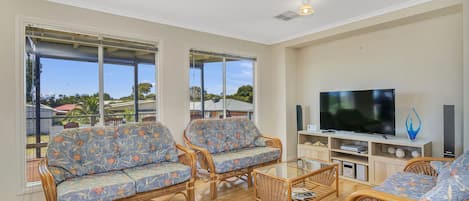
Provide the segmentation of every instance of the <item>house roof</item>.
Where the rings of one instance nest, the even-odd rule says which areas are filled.
[[[233,99],[226,99],[226,109],[229,111],[250,112],[254,112],[254,107],[252,103],[249,103]],[[222,111],[223,109],[223,100],[209,100],[205,101],[205,111]],[[122,110],[125,108],[129,107],[133,107],[134,103],[133,101],[125,101],[127,102],[110,103],[106,104],[110,110]],[[151,104],[155,105],[151,107],[155,108],[156,106],[156,102],[155,100],[142,100],[140,101],[139,102],[139,107],[146,105]],[[190,110],[200,110],[201,106],[201,102],[190,102]]]
[[[65,104],[54,108],[55,110],[60,111],[70,111],[76,108],[78,106],[75,104]]]
[[[254,109],[253,104],[233,99],[226,99],[226,110],[231,111],[248,112],[252,112]],[[208,100],[204,102],[205,106],[205,111],[222,111],[224,102],[223,100]],[[190,110],[200,110],[201,108],[201,102],[191,102],[190,105]]]

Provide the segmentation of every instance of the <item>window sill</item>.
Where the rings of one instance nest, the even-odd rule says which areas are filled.
[[[32,194],[36,193],[41,192],[43,191],[40,180],[37,182],[28,182],[25,187],[23,187],[18,194],[19,195],[25,195]]]

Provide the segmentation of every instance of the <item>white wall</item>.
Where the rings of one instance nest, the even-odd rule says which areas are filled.
[[[234,39],[138,20],[106,14],[52,3],[42,0],[1,0],[0,5],[1,9],[0,16],[0,74],[0,90],[2,98],[0,100],[0,126],[2,130],[0,134],[2,140],[0,148],[0,159],[9,163],[2,163],[1,170],[3,174],[0,185],[1,200],[13,201],[18,200],[44,200],[42,193],[29,194],[25,196],[16,196],[20,189],[22,170],[21,160],[23,156],[20,151],[25,147],[19,142],[20,136],[25,134],[18,132],[17,120],[20,115],[16,108],[21,107],[20,99],[20,73],[22,65],[19,59],[19,50],[17,46],[20,40],[18,30],[19,19],[30,18],[38,19],[38,21],[65,26],[69,28],[120,36],[160,42],[160,78],[159,83],[162,90],[161,114],[163,123],[169,127],[177,142],[182,143],[182,132],[189,120],[189,49],[194,48],[209,51],[220,52],[257,57],[258,61],[255,71],[256,118],[261,131],[274,135],[276,130],[272,127],[273,115],[277,109],[272,104],[273,94],[270,82],[272,78],[270,70],[271,50],[269,46]]]
[[[299,50],[297,60],[297,101],[302,104],[310,106],[310,117],[314,124],[319,124],[319,91],[385,88],[396,88],[396,121],[397,135],[405,136],[405,119],[410,109],[414,106],[422,118],[423,128],[418,138],[425,138],[433,141],[433,156],[442,156],[443,150],[443,115],[442,108],[443,104],[456,104],[456,137],[459,149],[461,149],[463,102],[462,90],[463,86],[462,65],[462,12],[455,8],[436,12],[430,15],[419,16],[409,19],[399,21],[325,40]]]
[[[464,86],[464,140],[464,150],[469,150],[469,0],[464,0],[463,5],[463,25],[464,29],[463,33],[464,39],[463,37],[464,43]]]

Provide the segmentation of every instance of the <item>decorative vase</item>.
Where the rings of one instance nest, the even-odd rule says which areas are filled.
[[[402,149],[398,148],[397,150],[396,148],[396,154],[395,152],[396,156],[396,157],[400,158],[404,158],[405,156],[405,151]]]
[[[415,158],[420,157],[420,152],[418,151],[412,151],[411,154],[413,158]]]
[[[406,128],[409,139],[409,140],[414,141],[416,140],[416,138],[422,127],[422,123],[420,118],[418,114],[415,109],[416,108],[412,108],[412,109],[409,113],[406,120]],[[411,116],[414,116],[418,121],[418,127],[414,129],[414,118]]]
[[[388,147],[388,149],[387,150],[389,154],[395,154],[396,150],[394,147]]]

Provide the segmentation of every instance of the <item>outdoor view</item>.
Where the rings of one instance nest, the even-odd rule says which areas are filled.
[[[85,45],[77,43],[59,42],[53,40],[39,39],[30,37],[26,39],[27,48],[25,66],[26,131],[27,139],[26,151],[27,165],[27,182],[34,182],[39,181],[37,166],[40,159],[46,156],[47,146],[49,139],[53,139],[54,135],[64,129],[99,125],[116,125],[138,121],[155,121],[157,117],[156,105],[157,87],[155,57],[156,52],[142,51],[103,47],[103,90],[104,113],[100,114],[100,89],[99,85],[100,73],[98,60],[98,46]]]
[[[198,54],[191,53],[190,84],[190,97],[191,119],[210,118],[218,119],[226,117],[254,119],[253,92],[253,81],[254,61],[250,60],[234,59],[229,59],[225,58],[226,64],[226,73],[224,76],[224,66],[223,57],[217,56]],[[223,102],[223,94],[225,88],[226,90],[226,100]]]

